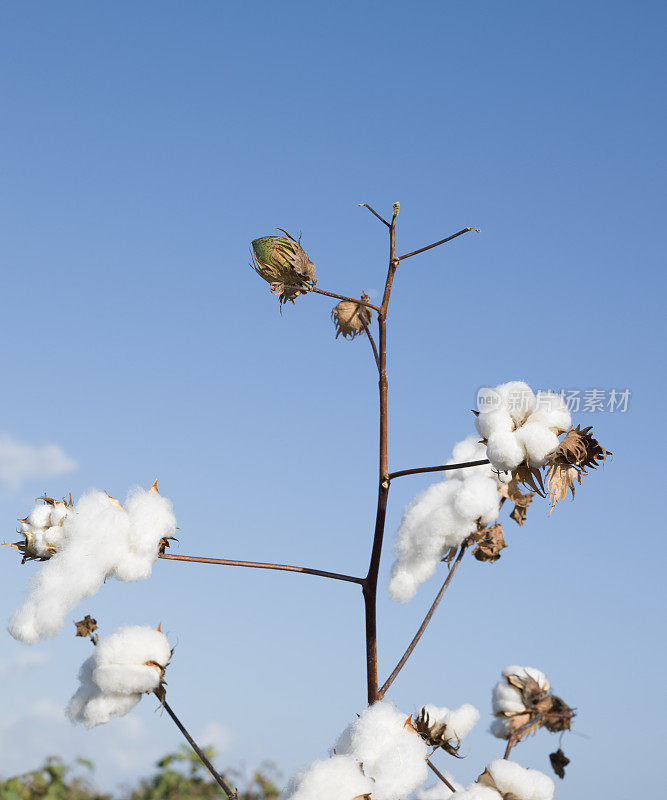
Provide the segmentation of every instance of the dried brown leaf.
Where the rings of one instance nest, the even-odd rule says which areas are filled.
[[[472,555],[478,560],[493,563],[500,559],[500,551],[507,547],[503,534],[502,523],[497,523],[480,531],[475,537],[477,545]]]
[[[562,779],[565,777],[565,767],[570,763],[570,759],[566,756],[560,747],[557,751],[549,754],[550,763],[555,774]]]

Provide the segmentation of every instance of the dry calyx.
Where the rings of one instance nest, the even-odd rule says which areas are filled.
[[[508,668],[503,674],[503,679],[496,686],[494,693],[494,714],[497,719],[491,731],[499,738],[510,739],[517,743],[542,727],[551,732],[560,732],[570,730],[575,713],[562,699],[551,692],[551,686],[545,675],[538,670],[530,668]]]
[[[69,511],[73,506],[72,498],[57,500],[45,495],[39,498],[43,503],[34,507],[26,518],[17,520],[22,524],[18,532],[23,535],[24,540],[9,544],[22,554],[22,564],[31,561],[45,561],[51,558],[57,550],[63,538],[63,524]]]
[[[470,540],[476,544],[476,548],[473,551],[473,556],[478,560],[493,563],[500,559],[500,551],[507,547],[503,533],[502,523],[496,523],[488,527],[481,527],[477,533],[471,535]]]
[[[432,718],[426,708],[422,708],[416,717],[412,722],[412,726],[417,733],[433,748],[441,748],[451,755],[458,757],[458,751],[460,747],[460,740],[452,735],[448,730],[448,724]]]
[[[281,305],[289,300],[293,302],[298,296],[311,290],[318,283],[315,277],[316,267],[298,241],[285,231],[279,228],[286,236],[266,236],[251,241],[251,260],[250,264],[257,274],[270,284],[271,291],[279,297]]]
[[[364,331],[365,326],[369,325],[371,321],[371,310],[367,307],[361,304],[345,300],[338,303],[332,311],[332,316],[336,329],[336,338],[342,334],[344,338],[353,339],[358,335]],[[364,291],[361,296],[362,302],[369,302],[370,298]]]

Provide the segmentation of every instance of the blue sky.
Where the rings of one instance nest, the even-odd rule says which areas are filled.
[[[664,6],[656,2],[284,3],[193,2],[8,3],[0,11],[2,192],[1,196],[3,434],[36,449],[54,443],[77,468],[62,474],[37,451],[37,466],[18,487],[5,478],[0,489],[0,516],[7,541],[35,496],[105,488],[116,496],[159,475],[161,490],[174,501],[183,553],[284,562],[362,574],[369,556],[376,494],[376,380],[367,344],[334,339],[329,300],[312,295],[279,313],[277,300],[247,266],[249,241],[279,226],[302,235],[323,289],[379,297],[387,259],[385,229],[357,203],[368,202],[386,214],[400,200],[398,250],[404,253],[472,224],[483,229],[401,265],[390,314],[390,468],[440,463],[472,428],[471,409],[478,386],[523,378],[536,388],[632,389],[628,413],[580,414],[575,421],[593,425],[616,458],[547,519],[545,504],[535,503],[524,528],[506,524],[510,547],[495,566],[466,561],[442,608],[391,694],[401,708],[473,702],[484,719],[466,742],[470,757],[447,767],[468,782],[503,748],[485,732],[491,686],[506,663],[544,668],[558,693],[579,709],[574,733],[562,743],[572,762],[558,797],[637,796],[654,788],[662,723],[657,709],[666,653],[655,636],[664,594],[659,421],[664,415],[664,246],[660,232],[664,206]],[[286,774],[325,751],[364,702],[362,606],[357,587],[310,577],[161,562],[148,583],[109,583],[85,607],[108,633],[123,622],[161,622],[179,646],[168,676],[170,701],[192,730],[222,747],[221,765],[274,759]],[[96,756],[99,784],[130,783],[179,738],[146,698],[130,717],[91,732],[68,727],[61,715],[87,647],[66,633],[29,651],[6,636],[0,640],[0,775],[28,769],[48,754]],[[392,487],[379,614],[381,673],[390,671],[440,585],[434,578],[404,607],[386,597],[391,539],[406,503],[430,482],[429,476],[404,478]],[[19,567],[10,549],[0,554],[3,617],[17,605],[32,566]],[[557,739],[543,732],[517,750],[517,761],[544,770]]]

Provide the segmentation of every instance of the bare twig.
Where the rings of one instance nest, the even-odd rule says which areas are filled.
[[[213,766],[210,761],[192,737],[169,705],[166,700],[162,700],[161,704],[178,728],[201,761],[230,800],[235,800],[238,796],[237,791],[232,789],[229,785]]]
[[[368,338],[370,343],[378,370],[380,369],[380,361],[378,352],[376,344],[368,326],[364,320],[360,316],[359,319]]]
[[[452,792],[456,792],[455,788],[449,781],[431,762],[428,757],[426,760],[429,767],[436,775]]]
[[[388,222],[374,210],[371,206],[366,203],[358,204],[360,208],[361,207],[365,207],[382,222],[388,227],[391,227],[390,223]]]
[[[485,465],[490,463],[488,459],[483,459],[474,461],[428,467],[424,467],[402,470],[388,474],[391,481],[395,478],[414,474],[453,470]]]
[[[454,562],[450,568],[447,576],[441,588],[432,604],[421,625],[405,652],[392,672],[379,691],[379,700],[383,697],[402,669],[422,636],[435,612],[443,596],[455,574],[467,548],[467,544],[465,541],[461,546],[458,554]]]
[[[511,751],[513,747],[516,742],[512,736],[510,736],[506,748],[503,758],[504,760],[508,759]]]
[[[353,576],[310,568],[290,565],[259,562],[253,562],[180,555],[172,554],[160,554],[160,559],[209,564],[252,568],[283,571],[314,575],[363,585],[365,579]]]
[[[357,305],[361,305],[372,309],[380,313],[381,308],[373,304],[366,301],[323,290],[315,287],[309,291],[330,297],[351,302]]]
[[[473,231],[480,232],[480,228],[467,227],[450,236],[425,247],[421,248],[399,257],[398,260],[401,261],[436,247],[454,239],[455,238],[468,232]]]

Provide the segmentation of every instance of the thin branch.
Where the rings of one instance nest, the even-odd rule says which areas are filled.
[[[452,792],[456,792],[455,788],[448,780],[431,762],[428,757],[426,760],[429,767],[436,775]]]
[[[375,341],[365,321],[360,317],[358,317],[368,338],[373,351],[373,353],[378,370],[380,369],[380,360],[379,355]]]
[[[388,222],[374,210],[371,206],[366,203],[358,204],[360,208],[361,207],[365,207],[375,216],[388,227],[391,227],[390,223]]]
[[[448,573],[443,585],[437,595],[417,632],[405,652],[388,678],[379,691],[379,700],[383,697],[402,669],[422,636],[435,612],[444,594],[452,580],[465,553],[468,544],[465,541],[461,546],[458,554]]]
[[[466,227],[460,231],[446,238],[427,246],[398,257],[398,260],[401,261],[436,247],[454,239],[468,232],[473,231],[480,232],[480,228]]]
[[[361,305],[372,309],[378,312],[381,312],[381,308],[375,305],[365,301],[335,293],[330,292],[314,287],[309,291],[330,297],[351,302],[357,305]]]
[[[162,705],[201,761],[230,800],[236,800],[238,797],[237,791],[233,790],[220,774],[218,773],[204,753],[194,740],[167,702],[163,699]]]
[[[507,760],[509,757],[511,751],[515,743],[514,739],[510,736],[503,758],[503,759]]]
[[[162,559],[189,562],[242,567],[283,571],[314,575],[363,585],[364,579],[353,576],[304,567],[281,564],[232,560],[170,554],[165,553],[158,556]]]
[[[474,461],[428,467],[423,467],[410,469],[389,473],[389,479],[391,480],[395,478],[414,474],[453,470],[485,465],[491,462],[487,459],[483,459]]]

